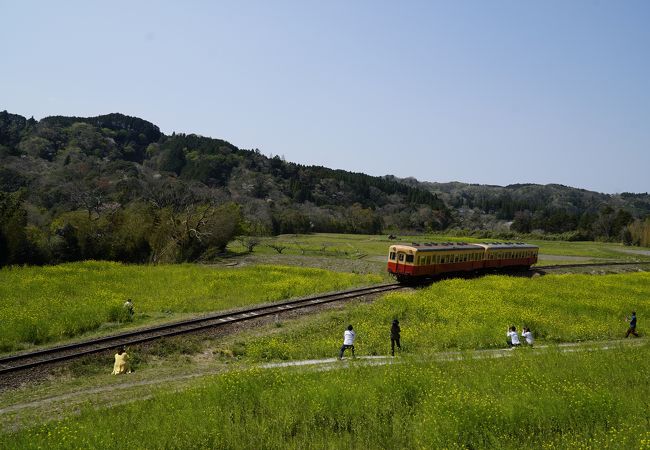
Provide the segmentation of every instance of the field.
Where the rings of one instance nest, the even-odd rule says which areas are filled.
[[[346,235],[319,233],[310,235],[283,235],[273,238],[260,239],[260,245],[254,248],[254,254],[262,259],[269,256],[275,257],[274,261],[291,260],[295,257],[327,258],[362,260],[374,262],[379,269],[385,262],[388,246],[395,243],[426,242],[489,242],[494,240],[479,239],[441,235],[399,236],[398,240],[390,240],[387,236],[367,235]],[[645,254],[626,253],[631,249],[620,244],[589,242],[573,242],[528,240],[526,242],[540,247],[539,265],[554,264],[570,264],[578,262],[596,262],[613,261],[617,262],[650,261],[650,251]],[[235,253],[243,253],[247,250],[238,242],[232,242],[228,248]],[[270,246],[283,247],[281,254]]]
[[[553,352],[544,354],[522,351],[510,358],[437,362],[409,362],[380,367],[355,366],[327,371],[294,371],[283,369],[252,369],[208,377],[179,392],[162,388],[149,399],[129,402],[109,409],[97,409],[91,404],[84,406],[79,414],[66,419],[0,436],[0,446],[7,448],[265,448],[272,449],[295,448],[521,448],[522,444],[529,448],[649,448],[650,438],[647,423],[650,386],[646,378],[650,365],[650,351],[646,345],[640,348],[565,354]]]
[[[39,383],[0,393],[0,448],[522,448],[650,448],[650,387],[647,376],[650,365],[650,350],[645,337],[650,291],[649,271],[606,275],[564,274],[528,278],[492,275],[479,278],[442,280],[427,287],[393,293],[370,301],[359,300],[307,316],[280,320],[225,336],[183,337],[131,350],[135,373],[121,377],[110,376],[111,355],[92,357],[59,368]],[[373,272],[373,264],[381,265],[387,240],[332,235],[300,236],[301,248],[285,248],[281,255],[269,247],[257,247],[254,253],[226,258],[225,264],[239,263],[237,267],[160,266],[146,267],[92,262],[45,268],[17,268],[0,272],[2,322],[13,320],[15,303],[32,312],[54,342],[67,336],[56,329],[80,329],[81,315],[95,314],[101,318],[90,333],[242,305],[378,282],[383,276]],[[630,256],[598,243],[551,245],[555,256],[598,258]],[[529,326],[537,336],[534,348],[503,350],[508,325]],[[344,328],[351,323],[357,332],[357,360],[335,361]],[[403,350],[394,358],[389,357],[389,325],[394,318],[401,320]],[[125,297],[134,297],[137,311],[134,323],[112,322]],[[642,338],[622,340],[627,328],[625,316],[636,309]],[[279,263],[337,268],[338,272],[310,268],[260,265],[254,262]],[[25,343],[14,338],[5,345],[21,346]],[[311,365],[282,367],[311,360]],[[52,298],[52,309],[40,311]],[[351,267],[359,273],[340,273]]]
[[[60,341],[92,332],[99,332],[175,318],[185,315],[227,309],[257,303],[269,302],[326,291],[339,290],[355,285],[378,283],[380,277],[376,275],[336,274],[317,269],[268,266],[233,268],[189,265],[165,266],[133,266],[104,262],[84,262],[45,267],[21,268],[6,268],[0,271],[0,351],[10,351],[33,345]],[[122,308],[125,298],[134,298],[136,312],[134,322],[129,322]]]
[[[640,316],[650,316],[647,300],[650,296],[650,273],[641,273],[599,276],[585,275],[552,275],[530,279],[517,277],[492,276],[471,280],[458,279],[442,281],[414,292],[389,294],[370,304],[360,304],[338,311],[322,314],[318,319],[304,320],[289,329],[279,329],[266,338],[256,337],[249,342],[238,339],[239,348],[245,342],[245,354],[257,360],[290,360],[332,356],[339,343],[345,325],[352,324],[357,332],[358,353],[368,355],[386,355],[388,350],[390,323],[395,317],[400,321],[405,350],[414,355],[424,355],[449,349],[472,350],[504,347],[506,328],[514,324],[520,331],[524,325],[533,330],[538,342],[553,343],[615,339],[623,337],[626,330],[625,316],[635,309]]]

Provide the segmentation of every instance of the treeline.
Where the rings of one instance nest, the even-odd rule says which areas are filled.
[[[608,195],[557,185],[518,184],[504,187],[446,183],[426,183],[389,176],[380,177],[288,162],[279,156],[267,157],[256,149],[240,149],[226,141],[192,134],[162,134],[156,125],[138,118],[115,113],[91,118],[54,116],[37,121],[3,111],[0,115],[0,265],[62,262],[83,259],[104,259],[134,262],[170,262],[207,260],[224,251],[227,244],[239,234],[262,235],[317,232],[366,233],[448,232],[487,237],[526,235],[577,240],[604,240],[647,246],[650,211],[650,196],[643,194]]]
[[[386,229],[443,230],[451,223],[451,212],[436,195],[421,187],[410,186],[392,177],[373,177],[363,174],[295,164],[278,157],[267,157],[258,150],[242,150],[225,141],[189,134],[164,135],[155,125],[141,119],[117,114],[86,118],[55,116],[38,121],[3,111],[0,117],[0,264],[51,263],[84,259],[105,259],[132,262],[173,262],[209,259],[224,251],[226,244],[240,233],[261,235],[314,232],[381,233]]]
[[[545,236],[560,236],[564,239],[577,240],[598,240],[624,243],[630,245],[643,245],[639,230],[643,228],[644,219],[650,216],[650,196],[646,194],[631,194],[609,195],[558,185],[515,184],[504,187],[471,185],[459,183],[424,183],[431,191],[436,193],[452,207],[454,212],[454,226],[459,230],[481,232],[492,231],[496,234],[507,232]]]

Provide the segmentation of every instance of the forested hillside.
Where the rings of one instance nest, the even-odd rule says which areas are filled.
[[[436,195],[421,187],[410,186],[390,177],[377,177],[320,167],[309,167],[262,155],[258,150],[242,150],[223,140],[184,134],[163,135],[155,125],[142,119],[115,114],[89,118],[67,117],[48,117],[38,121],[3,111],[0,118],[0,264],[43,263],[90,259],[105,259],[136,262],[191,261],[210,258],[224,250],[227,243],[240,233],[262,235],[315,232],[379,233],[385,229],[444,230],[450,223],[450,211]]]
[[[556,185],[481,186],[458,183],[422,183],[412,179],[401,180],[393,176],[377,177],[314,166],[304,166],[261,154],[257,149],[244,150],[222,140],[189,134],[164,135],[155,124],[117,113],[88,118],[53,116],[39,121],[0,111],[0,265],[31,263],[39,264],[88,259],[104,259],[134,262],[170,262],[208,260],[224,250],[228,242],[238,234],[257,235],[315,232],[375,233],[449,231],[495,237],[510,237],[516,234],[560,235],[570,239],[604,239],[638,245],[650,245],[650,196],[646,194],[607,195]]]
[[[555,235],[568,240],[605,240],[637,245],[650,245],[650,221],[642,219],[650,217],[650,195],[626,193],[610,195],[554,184],[545,185],[527,184],[508,185],[504,187],[458,183],[416,183],[412,185],[424,186],[437,195],[454,211],[453,225],[459,230],[467,231],[498,230],[523,234],[533,233],[542,236]]]

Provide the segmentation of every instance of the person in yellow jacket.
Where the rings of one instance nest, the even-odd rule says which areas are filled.
[[[124,347],[121,347],[115,355],[115,359],[114,366],[112,374],[115,375],[127,373],[131,373],[128,362],[129,358]]]

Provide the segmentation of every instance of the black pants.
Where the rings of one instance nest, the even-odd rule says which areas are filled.
[[[639,337],[639,336],[635,330],[636,327],[629,327],[629,328],[626,334],[626,338],[629,337],[630,334],[632,334],[637,337]]]
[[[395,344],[397,345],[398,349],[402,350],[401,349],[400,341],[400,337],[395,337],[397,338],[391,337],[391,355],[395,356],[394,355],[394,352]]]
[[[354,349],[354,345],[347,345],[343,344],[341,348],[339,354],[339,358],[340,360],[343,356],[345,350],[347,349],[351,349],[352,355],[354,358],[355,356]]]

